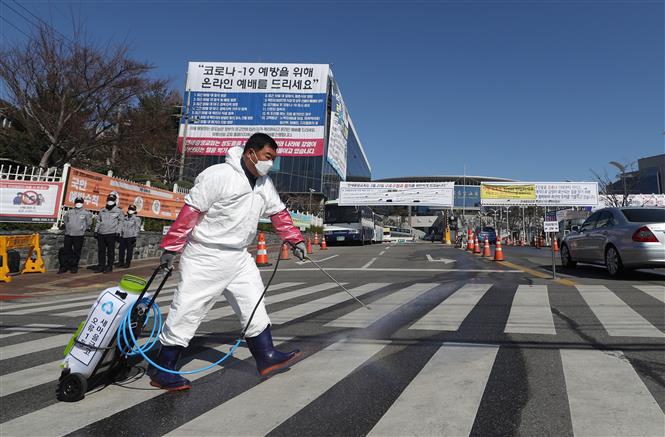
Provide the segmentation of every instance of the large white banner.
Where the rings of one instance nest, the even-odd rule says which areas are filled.
[[[25,222],[54,222],[58,215],[63,186],[63,182],[39,182],[2,180],[0,183],[0,221]]]
[[[488,182],[481,184],[481,204],[485,206],[506,206],[521,205],[552,206],[596,206],[598,202],[598,187],[596,182]]]
[[[340,90],[333,78],[331,92],[332,104],[328,147],[326,159],[337,172],[343,181],[346,179],[347,165],[347,145],[349,133],[349,115]]]
[[[394,205],[416,205],[449,207],[453,206],[454,190],[454,182],[426,183],[411,183],[391,182],[387,183],[371,182],[366,183],[360,182],[341,182],[338,201],[338,205],[363,205],[367,206]]]
[[[186,135],[186,155],[225,155],[229,148],[244,144],[247,138],[257,131],[271,135],[279,145],[278,153],[283,156],[321,156],[323,151],[329,70],[329,64],[251,63],[223,62],[189,62],[185,99],[189,104],[187,115],[188,126],[185,134],[185,116],[181,121],[177,150],[182,151],[183,140]]]
[[[628,206],[635,207],[665,207],[665,194],[628,194]],[[600,201],[598,206],[599,208],[621,206],[623,203],[623,195],[614,195],[610,196],[604,195],[600,195]]]

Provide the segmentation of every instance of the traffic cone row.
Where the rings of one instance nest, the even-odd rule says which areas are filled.
[[[267,251],[264,232],[260,232],[258,238],[257,245],[256,266],[261,267],[269,266],[272,265],[268,261]]]
[[[478,240],[477,235],[474,240],[474,246],[473,253],[476,254],[480,255],[481,253],[480,245]]]
[[[306,239],[306,251],[308,255],[313,254],[312,244],[311,243],[310,236],[308,235]]]
[[[280,258],[278,259],[282,260],[286,260],[290,259],[289,252],[289,248],[287,243],[283,243],[281,249]]]
[[[484,243],[483,257],[491,257],[490,244],[488,239],[486,236]]]
[[[268,260],[267,250],[264,232],[259,232],[257,243],[257,252],[255,262],[258,267],[264,267],[272,265]],[[289,252],[290,248],[287,243],[283,243],[280,250],[279,260],[289,260],[290,258]],[[321,250],[327,250],[327,245],[325,237],[322,235],[320,240],[317,232],[314,237],[314,245],[318,245]],[[313,254],[313,247],[310,235],[306,236],[306,253],[309,255]]]
[[[501,242],[499,239],[497,239],[494,257],[494,261],[504,261],[504,257]]]

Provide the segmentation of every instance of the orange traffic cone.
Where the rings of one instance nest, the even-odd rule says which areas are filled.
[[[322,235],[320,246],[320,250],[327,250],[327,245],[325,237],[325,235]]]
[[[473,253],[476,254],[480,255],[481,253],[480,245],[478,239],[476,235],[474,242],[474,248]]]
[[[496,245],[496,247],[494,257],[494,261],[504,261],[504,257],[502,247],[500,240],[497,240]]]
[[[313,254],[312,244],[311,243],[310,237],[308,234],[306,241],[306,250],[308,255],[311,254]]]
[[[552,240],[553,248],[554,252],[559,252],[558,242],[556,238],[552,238]]]
[[[257,246],[256,265],[259,267],[269,266],[272,264],[268,262],[268,259],[264,233],[260,232],[258,237]]]
[[[483,257],[491,257],[490,244],[487,237],[486,237],[484,242],[484,246]]]
[[[467,247],[468,251],[473,252],[474,250],[474,239],[473,234],[471,230],[468,230],[467,245]]]
[[[319,240],[318,233],[315,233],[313,244],[316,246],[317,245],[319,245]]]
[[[288,245],[287,243],[283,243],[282,248],[281,246],[280,260],[286,260],[290,259]]]

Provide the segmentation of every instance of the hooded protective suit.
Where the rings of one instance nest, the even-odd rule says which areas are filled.
[[[278,233],[283,240],[295,244],[303,240],[299,231],[293,224],[270,178],[266,176],[258,177],[253,189],[241,165],[243,147],[234,147],[228,151],[225,163],[211,166],[198,175],[195,184],[185,199],[186,204],[161,244],[161,248],[179,253],[184,247],[180,262],[181,278],[160,337],[161,344],[169,346],[187,346],[203,319],[222,292],[240,319],[243,329],[263,290],[263,283],[255,263],[247,248],[255,238],[259,217],[270,217]],[[260,334],[270,323],[264,304],[260,303],[245,336],[250,337]]]

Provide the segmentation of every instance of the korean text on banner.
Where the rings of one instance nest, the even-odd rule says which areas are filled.
[[[124,210],[131,204],[136,205],[138,216],[145,217],[174,220],[184,204],[184,195],[143,185],[129,181],[111,177],[97,173],[72,167],[69,174],[67,189],[64,206],[74,207],[74,202],[77,197],[82,197],[86,208],[93,210],[101,209],[105,204],[107,196],[112,193],[118,195],[118,206]]]
[[[337,172],[343,181],[346,179],[347,164],[347,144],[349,133],[349,115],[339,88],[333,78],[332,83],[332,104],[327,155],[326,159]]]
[[[59,204],[63,187],[63,182],[46,182],[12,181],[4,180],[0,182],[0,221],[23,222],[54,222],[57,218],[59,210]]]
[[[454,182],[424,183],[385,183],[371,182],[367,183],[355,182],[341,182],[338,202],[339,206],[356,205],[376,206],[381,205],[415,205],[449,207],[453,206],[454,188]]]
[[[325,119],[328,87],[329,65],[325,64],[249,63],[210,62],[189,62],[185,99],[190,102],[187,114],[186,155],[225,155],[229,148],[244,144],[247,138],[257,132],[263,132],[273,137],[278,142],[280,156],[323,156],[325,129]],[[181,153],[185,130],[185,117],[181,121],[177,150]]]
[[[552,206],[595,206],[598,202],[598,188],[596,182],[563,182],[509,183],[483,183],[481,185],[481,201],[482,205],[496,206],[523,205]]]
[[[498,200],[523,204],[535,204],[536,198],[536,191],[535,184],[481,184],[481,200]]]

